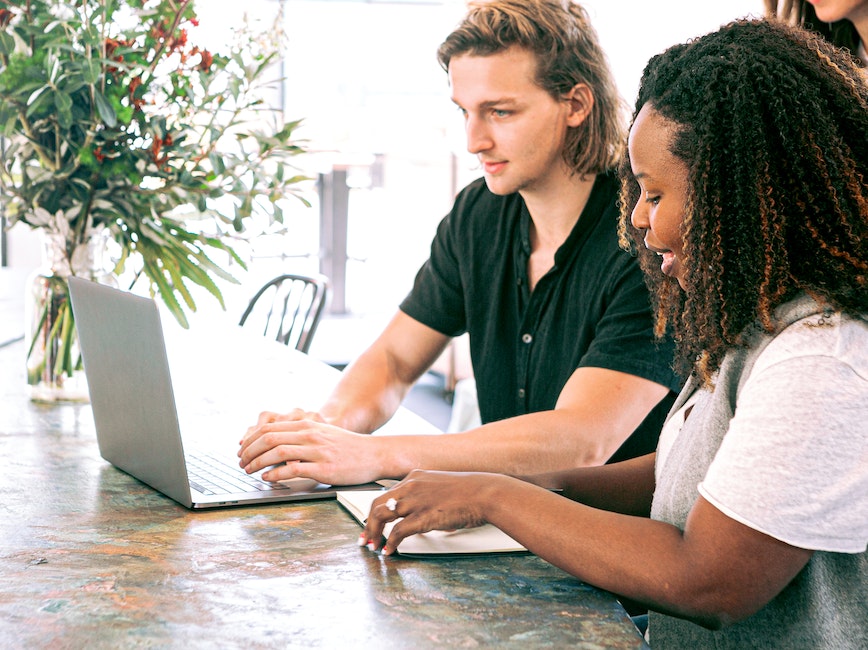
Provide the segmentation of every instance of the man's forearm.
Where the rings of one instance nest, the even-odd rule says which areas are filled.
[[[362,356],[345,369],[337,385],[320,410],[320,414],[327,422],[348,430],[360,433],[371,433],[388,421],[399,407],[409,387],[401,382],[397,381],[381,369],[381,363],[369,357]]]
[[[578,418],[574,412],[561,409],[525,415],[487,424],[469,431],[439,436],[390,436],[379,441],[384,468],[400,477],[415,469],[432,469],[450,471],[474,471],[502,473],[517,476],[559,471],[585,466],[602,465],[622,442],[620,434],[613,440],[605,422],[596,423],[589,418]],[[624,432],[623,439],[630,433]]]
[[[348,430],[360,433],[370,433],[384,424],[394,415],[411,386],[430,366],[447,345],[450,339],[399,311],[374,343],[346,368],[333,392],[319,412],[327,422]]]

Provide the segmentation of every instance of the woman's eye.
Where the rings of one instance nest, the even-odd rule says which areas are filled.
[[[646,195],[645,200],[645,202],[651,204],[655,206],[659,204],[660,199],[660,195]]]

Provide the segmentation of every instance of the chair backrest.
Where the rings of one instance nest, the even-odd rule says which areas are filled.
[[[269,281],[254,295],[240,319],[239,325],[244,325],[248,320],[262,329],[265,336],[274,337],[276,341],[293,346],[298,350],[307,353],[326,306],[329,293],[329,284],[326,276],[316,275],[282,274]]]

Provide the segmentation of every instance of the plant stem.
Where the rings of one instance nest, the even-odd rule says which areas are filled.
[[[168,33],[173,35],[175,31],[180,23],[183,12],[192,1],[193,0],[183,0],[179,8],[173,3],[175,15],[171,28]],[[153,74],[161,56],[166,44],[166,39],[164,38],[160,43],[155,52],[154,58],[149,68],[149,73]]]

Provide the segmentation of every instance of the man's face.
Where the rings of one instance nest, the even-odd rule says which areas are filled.
[[[499,53],[487,56],[463,55],[455,57],[450,61],[448,72],[452,89],[452,98],[464,114],[468,151],[479,158],[489,190],[498,195],[544,191],[554,178],[562,178],[566,171],[562,150],[572,109],[569,100],[557,100],[535,83],[536,60],[533,54],[521,48],[514,47]]]

